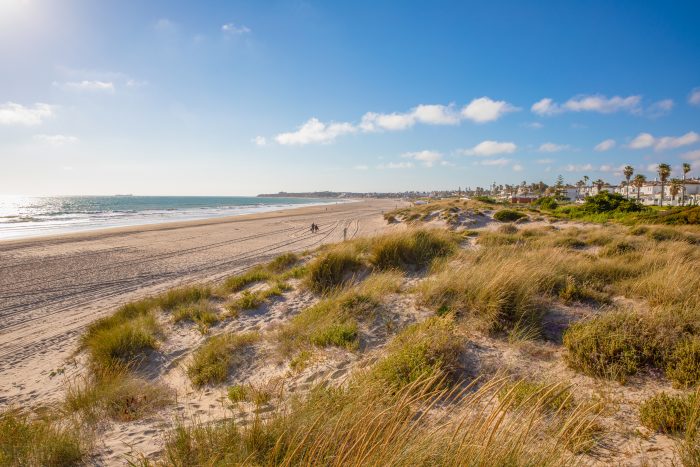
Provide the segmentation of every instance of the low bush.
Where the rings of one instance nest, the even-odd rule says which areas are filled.
[[[155,298],[155,305],[165,310],[170,310],[180,305],[184,305],[197,302],[211,297],[212,293],[211,289],[208,287],[194,285],[196,286],[190,286],[171,289]]]
[[[539,198],[532,203],[532,205],[546,210],[555,210],[559,205],[555,197],[549,196],[545,196],[540,198]]]
[[[463,341],[455,332],[453,320],[449,317],[433,317],[419,324],[410,326],[397,335],[389,344],[387,356],[375,365],[370,375],[374,379],[395,389],[399,389],[420,379],[432,377],[439,374],[450,378],[454,377],[459,367],[459,357],[463,349]]]
[[[565,333],[563,337],[563,342],[568,351],[565,359],[571,367],[588,375],[618,380],[623,383],[629,376],[634,374],[647,364],[654,361],[657,354],[657,349],[653,338],[635,313],[624,310],[620,310],[606,313],[590,320],[573,324]]]
[[[700,336],[696,336],[685,339],[672,350],[666,362],[666,376],[675,383],[678,387],[691,387],[700,384]]]
[[[80,465],[87,459],[88,447],[76,429],[58,424],[47,420],[33,419],[16,411],[5,411],[0,413],[0,465],[7,466],[53,466],[58,467]]]
[[[519,211],[507,209],[502,209],[498,211],[493,215],[494,219],[500,222],[514,222],[518,220],[527,216],[527,215]]]
[[[205,343],[194,352],[191,361],[187,364],[186,371],[190,380],[195,387],[200,387],[210,384],[217,384],[226,381],[232,368],[243,361],[243,351],[258,340],[259,336],[255,333],[236,334],[226,333],[209,338]]]
[[[670,396],[663,392],[646,400],[640,405],[639,414],[641,423],[652,430],[664,433],[675,434],[682,433],[688,430],[696,431],[700,426],[700,420],[694,412],[697,408],[696,395],[690,395]],[[692,421],[696,426],[689,426]]]
[[[517,233],[518,229],[515,225],[511,224],[506,224],[499,226],[498,230],[497,228],[498,233],[511,235]]]

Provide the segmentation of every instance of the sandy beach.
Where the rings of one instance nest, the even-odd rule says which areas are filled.
[[[285,252],[312,249],[322,244],[342,240],[345,230],[348,238],[371,235],[388,229],[381,212],[397,207],[397,202],[392,200],[365,200],[357,202],[281,210],[267,213],[206,220],[110,229],[74,234],[0,242],[0,393],[0,407],[49,401],[61,394],[56,389],[64,380],[54,375],[63,371],[64,363],[76,350],[77,336],[86,325],[124,303],[183,283],[212,282]],[[313,221],[320,226],[320,232],[312,234],[309,227]]]

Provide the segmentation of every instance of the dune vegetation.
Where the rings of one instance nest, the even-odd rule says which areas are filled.
[[[163,451],[138,460],[142,465],[456,465],[468,458],[473,465],[579,465],[601,458],[610,463],[624,463],[613,446],[618,426],[636,425],[640,444],[655,436],[670,437],[674,462],[690,467],[699,459],[700,307],[700,231],[693,225],[611,222],[594,224],[561,220],[561,207],[547,203],[538,208],[502,207],[490,202],[451,200],[438,204],[448,215],[436,214],[435,204],[391,212],[396,229],[388,234],[324,246],[311,253],[286,254],[211,285],[183,287],[121,306],[113,315],[94,322],[79,340],[87,373],[69,386],[64,399],[48,418],[11,411],[0,415],[0,436],[19,426],[31,440],[49,436],[62,446],[46,444],[46,453],[28,449],[24,438],[5,437],[0,443],[0,459],[22,466],[45,456],[65,456],[67,466],[78,463],[97,448],[91,440],[104,424],[168,418],[180,398],[221,391],[223,404],[247,414],[246,424],[228,415],[213,422],[179,417],[166,431]],[[173,336],[185,333],[193,344],[166,369],[158,369]],[[184,393],[167,386],[159,377],[173,367],[186,376]],[[611,408],[611,391],[630,408],[620,412]],[[276,376],[268,381],[254,373],[259,367]],[[466,213],[482,227],[465,229]],[[427,227],[415,226],[421,220],[443,222]],[[275,317],[274,324],[264,325],[267,314]],[[631,209],[628,215],[648,215]]]

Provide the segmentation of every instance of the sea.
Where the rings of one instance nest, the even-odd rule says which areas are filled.
[[[113,227],[130,226],[178,221],[203,219],[266,212],[295,207],[300,207],[340,202],[336,199],[290,198],[260,197],[166,196],[149,196],[115,195],[113,196],[66,196],[48,197],[0,196],[0,240],[85,231]]]

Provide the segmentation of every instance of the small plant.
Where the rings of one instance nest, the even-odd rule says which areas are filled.
[[[518,233],[518,229],[515,225],[511,224],[505,224],[501,226],[496,230],[500,233],[505,234],[506,234],[510,235]]]
[[[358,336],[357,323],[351,321],[344,323],[335,323],[323,328],[319,329],[309,337],[312,344],[322,347],[330,346],[343,347],[349,349],[356,349],[358,344]]]
[[[410,326],[404,330],[391,341],[387,356],[375,365],[369,376],[395,389],[399,389],[419,379],[439,374],[450,377],[455,374],[459,366],[458,362],[462,347],[462,340],[454,333],[454,323],[450,317],[433,317],[419,324]]]
[[[258,266],[246,272],[235,276],[230,277],[224,281],[223,287],[226,292],[236,292],[241,290],[252,283],[266,281],[272,277],[272,274],[262,266]]]
[[[228,388],[228,397],[232,402],[237,403],[246,401],[248,396],[248,387],[241,385],[235,385]]]
[[[211,326],[219,321],[216,309],[208,300],[201,300],[198,302],[180,305],[174,309],[172,316],[173,323],[177,323],[185,321],[196,323],[202,333],[206,333]]]
[[[693,427],[688,426],[692,418],[696,395],[686,396],[670,396],[663,392],[648,399],[641,404],[639,411],[642,424],[655,431],[672,434],[681,433],[690,428],[694,430],[700,428],[700,425]],[[695,423],[700,423],[700,420],[695,419]]]
[[[290,360],[290,367],[292,371],[297,372],[303,371],[309,364],[313,357],[313,353],[308,350],[302,350]]]
[[[498,392],[499,399],[508,403],[513,408],[534,407],[544,411],[553,413],[561,411],[567,411],[573,408],[573,397],[568,388],[558,385],[546,384],[521,380],[511,384],[507,384],[500,388]]]
[[[527,215],[519,211],[508,209],[502,209],[498,211],[493,215],[494,219],[500,222],[514,222],[522,218],[527,217]]]
[[[674,382],[678,387],[691,387],[700,384],[700,337],[686,338],[672,350],[666,364],[666,376]]]
[[[211,337],[199,348],[194,353],[191,361],[186,368],[187,374],[194,386],[199,387],[209,384],[215,384],[224,382],[228,378],[230,370],[236,365],[243,361],[242,353],[244,349],[257,341],[259,336],[255,333],[247,333],[245,334],[223,334]]]

